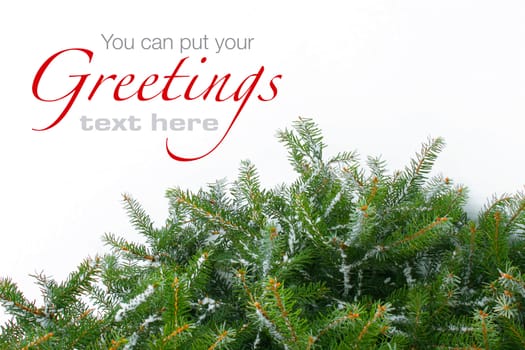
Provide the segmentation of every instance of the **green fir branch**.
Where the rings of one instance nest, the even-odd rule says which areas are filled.
[[[441,175],[430,175],[444,144],[442,138],[428,139],[403,171],[389,172],[382,157],[368,157],[362,165],[356,152],[341,152],[325,160],[325,146],[320,128],[310,119],[301,118],[289,128],[277,133],[298,176],[295,181],[266,190],[255,166],[249,161],[241,162],[237,179],[230,183],[224,179],[208,184],[196,192],[173,187],[165,192],[169,202],[169,219],[158,229],[138,201],[124,194],[124,207],[133,228],[145,238],[135,243],[109,233],[102,237],[110,252],[84,261],[61,283],[42,273],[34,275],[42,295],[42,303],[29,301],[10,278],[0,278],[0,302],[10,318],[0,329],[0,349],[106,349],[117,350],[148,349],[239,349],[492,349],[525,349],[525,197],[523,193],[495,197],[481,212],[476,222],[465,211],[468,189]]]

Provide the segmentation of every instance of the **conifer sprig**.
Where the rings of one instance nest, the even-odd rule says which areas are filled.
[[[120,350],[143,349],[309,349],[525,349],[525,194],[497,196],[481,210],[476,220],[470,220],[464,208],[469,190],[448,177],[433,173],[433,166],[445,143],[441,138],[429,138],[405,168],[391,173],[382,157],[367,157],[362,164],[356,151],[342,152],[327,158],[321,130],[311,119],[301,118],[288,129],[278,132],[278,138],[285,146],[297,179],[270,189],[264,188],[254,163],[241,161],[238,178],[231,182],[219,180],[193,192],[177,188],[166,190],[170,213],[165,223],[157,228],[139,202],[126,193],[122,201],[132,226],[143,238],[135,241],[109,233],[102,238],[111,251],[99,257],[85,259],[62,283],[42,273],[34,275],[42,295],[41,301],[29,301],[10,278],[0,278],[0,302],[12,319],[0,327],[0,349],[103,349]]]

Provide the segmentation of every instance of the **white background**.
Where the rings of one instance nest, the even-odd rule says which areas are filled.
[[[3,5],[0,24],[2,41],[0,154],[2,162],[0,177],[0,276],[11,276],[32,300],[40,297],[28,274],[43,271],[61,281],[84,257],[106,251],[99,237],[108,231],[133,239],[135,235],[122,208],[121,193],[129,193],[141,202],[159,226],[167,216],[166,188],[178,186],[195,190],[219,178],[234,179],[241,159],[250,159],[258,166],[263,183],[267,186],[294,179],[284,150],[274,137],[276,130],[288,127],[299,116],[314,118],[323,129],[329,153],[357,149],[361,155],[383,155],[392,170],[403,167],[428,136],[443,136],[448,144],[434,169],[471,189],[469,211],[477,211],[491,195],[521,190],[525,184],[523,121],[525,109],[525,3],[521,0],[364,1],[297,2],[273,1],[256,2],[211,1],[181,2],[79,2],[37,1]],[[33,78],[40,65],[53,53],[71,47],[85,47],[95,52],[93,64],[77,61],[56,69],[47,91],[68,87],[67,74],[80,74],[170,74],[182,56],[178,51],[106,50],[101,34],[129,37],[185,37],[255,37],[251,50],[214,54],[213,50],[185,52],[195,63],[203,56],[209,57],[206,65],[192,64],[187,71],[204,76],[229,72],[241,79],[264,65],[268,75],[283,74],[276,100],[266,103],[250,100],[224,143],[212,155],[194,163],[180,163],[168,158],[163,145],[168,135],[186,155],[197,155],[217,142],[218,133],[129,132],[89,132],[80,130],[79,116],[123,118],[132,114],[145,119],[153,112],[168,118],[216,117],[223,129],[229,123],[231,110],[208,102],[111,102],[109,89],[89,103],[84,95],[60,124],[48,132],[29,131],[49,124],[60,107],[37,101],[30,92]]]

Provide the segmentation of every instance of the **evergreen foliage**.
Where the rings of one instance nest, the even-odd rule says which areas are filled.
[[[468,191],[448,178],[430,175],[434,161],[444,146],[443,139],[429,139],[404,170],[389,173],[382,158],[368,157],[365,168],[355,152],[344,152],[325,160],[322,133],[311,119],[299,119],[291,130],[279,131],[278,138],[288,149],[290,161],[298,176],[294,182],[271,189],[262,188],[256,169],[249,161],[241,162],[239,178],[232,183],[218,181],[195,193],[176,188],[168,189],[169,217],[163,226],[156,227],[138,202],[126,194],[122,200],[133,226],[144,238],[142,242],[132,242],[108,233],[102,238],[111,249],[109,253],[86,260],[61,284],[43,274],[34,276],[42,291],[43,305],[29,301],[10,278],[0,279],[0,300],[12,319],[0,328],[0,348],[7,349],[426,349],[525,349],[525,197],[523,193],[495,198],[483,209],[476,220],[469,219],[464,209]]]

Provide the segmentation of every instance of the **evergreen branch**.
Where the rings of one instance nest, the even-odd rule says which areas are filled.
[[[470,280],[473,264],[474,255],[476,248],[476,240],[477,228],[475,223],[471,222],[469,225],[469,235],[468,256],[468,260],[466,280]]]
[[[274,321],[272,321],[272,320],[265,309],[263,308],[262,304],[257,301],[255,301],[252,305],[254,306],[256,310],[256,314],[263,325],[269,330],[270,334],[276,338],[279,342],[284,342],[285,340],[284,336],[280,333],[279,332],[278,328]]]
[[[0,329],[0,349],[31,349],[61,348],[128,350],[133,348],[254,349],[373,349],[473,349],[525,348],[525,335],[523,331],[525,290],[524,256],[525,203],[523,194],[497,198],[480,213],[477,225],[469,220],[464,208],[467,190],[440,176],[426,180],[444,143],[439,139],[430,139],[401,172],[387,173],[385,163],[379,158],[368,158],[366,169],[361,166],[355,152],[343,152],[323,162],[324,143],[319,129],[310,119],[300,119],[291,130],[280,131],[280,140],[286,145],[292,166],[299,173],[296,181],[268,190],[263,189],[255,166],[248,161],[241,162],[238,179],[230,184],[224,180],[213,183],[195,193],[177,188],[168,190],[170,216],[163,227],[154,230],[152,221],[138,202],[125,193],[123,204],[133,227],[146,238],[146,243],[134,243],[107,233],[103,239],[112,250],[102,259],[87,259],[60,284],[43,274],[35,276],[44,300],[42,308],[28,301],[11,280],[0,278],[0,301],[10,318]],[[389,314],[389,305],[395,305],[396,314]],[[497,269],[507,260],[506,271]],[[348,298],[356,302],[348,307]]]
[[[339,249],[341,257],[341,266],[339,271],[343,273],[343,277],[344,287],[343,296],[347,297],[349,293],[351,288],[350,281],[350,275],[351,269],[352,267],[347,263],[346,258],[347,260],[347,255],[345,251],[346,246],[342,242]]]
[[[151,262],[155,262],[159,259],[153,255],[146,246],[139,244],[131,242],[127,242],[124,238],[120,237],[117,238],[116,236],[110,233],[106,233],[103,238],[106,244],[111,246],[115,249],[122,252],[127,253],[145,260]]]
[[[182,325],[184,326],[179,327],[163,339],[163,342],[166,343],[168,342],[179,335],[180,334],[186,331],[190,328],[190,325],[188,324]]]
[[[376,195],[378,190],[378,179],[375,175],[374,178],[372,180],[372,187],[370,193],[367,198],[366,201],[366,206],[365,210],[369,208],[368,207],[372,202]]]
[[[280,141],[285,144],[288,149],[289,158],[294,168],[298,173],[303,175],[309,172],[312,166],[319,167],[322,163],[322,153],[325,146],[322,142],[323,137],[320,130],[311,119],[305,118],[299,118],[299,120],[293,124],[295,132],[286,129],[283,131],[278,131],[277,136]]]
[[[305,349],[310,350],[313,345],[325,334],[331,330],[336,328],[345,322],[350,320],[351,321],[360,319],[360,315],[358,310],[352,310],[343,316],[339,317],[332,321],[318,332],[317,336],[309,336],[307,348]]]
[[[500,281],[501,285],[507,288],[517,287],[521,295],[525,298],[525,282],[516,267],[508,266],[506,272],[500,271],[498,268],[500,276],[498,280]]]
[[[141,251],[134,246],[130,245],[122,245],[121,247],[120,245],[120,250],[127,253],[130,253],[145,260],[147,260],[153,262],[157,261],[157,258],[150,254],[142,254]]]
[[[243,161],[240,168],[239,173],[238,180],[234,183],[235,187],[232,191],[236,196],[238,201],[242,201],[249,205],[257,205],[260,199],[261,192],[260,187],[260,181],[255,166],[249,161]]]
[[[130,218],[133,225],[138,231],[147,237],[152,238],[153,236],[153,224],[150,218],[140,204],[128,194],[123,194],[123,199],[127,213]]]
[[[521,347],[525,348],[525,331],[522,329],[516,327],[513,322],[508,321],[507,327],[515,340],[519,342]]]
[[[8,309],[14,307],[27,313],[34,315],[35,316],[44,317],[48,316],[41,310],[30,304],[23,295],[18,289],[16,285],[8,278],[0,278],[0,299],[2,300],[2,304]]]
[[[70,347],[74,349],[76,349],[75,345],[81,341],[91,330],[92,329],[86,328],[80,334],[76,335],[75,339],[71,342]],[[94,309],[90,309],[88,310],[87,310],[78,317],[74,322],[69,322],[68,326],[75,328],[75,325],[78,325],[80,321],[87,317],[93,310]],[[98,321],[101,322],[101,320]]]
[[[114,340],[111,340],[111,347],[107,350],[118,350],[122,344],[123,345],[127,343],[127,342],[126,338],[122,338],[116,341]]]
[[[487,327],[486,323],[486,319],[489,315],[482,310],[479,310],[479,317],[481,321],[481,323],[483,338],[485,349],[486,350],[490,350],[489,346],[488,335]]]
[[[37,346],[47,341],[52,337],[54,336],[54,332],[50,332],[40,337],[22,348],[20,349],[23,350],[28,350],[29,348]]]
[[[438,226],[448,221],[449,220],[445,217],[438,217],[435,221],[421,229],[415,233],[400,240],[395,242],[391,245],[392,247],[405,243],[412,241],[417,238],[423,235],[437,226]]]
[[[468,192],[466,188],[460,186],[456,188],[452,195],[454,195],[447,208],[443,213],[444,215],[448,215],[458,208],[459,207],[463,206],[464,203]]]
[[[240,278],[242,284],[245,291],[249,298],[251,303],[253,304],[255,303],[255,299],[252,293],[247,285],[246,280],[246,271],[245,271],[241,269],[238,271],[237,277]]]
[[[486,204],[485,208],[482,213],[479,221],[482,222],[486,219],[487,219],[488,215],[497,207],[506,203],[508,203],[512,200],[512,196],[504,195],[500,197],[494,197],[491,202],[487,205]]]
[[[218,336],[216,341],[207,349],[209,350],[213,350],[215,349],[227,338],[229,334],[227,330],[225,330]]]
[[[494,237],[493,242],[495,250],[495,254],[494,255],[497,261],[497,262],[499,266],[500,261],[499,242],[499,229],[501,218],[501,212],[497,211],[494,214],[495,225],[494,228]]]
[[[3,295],[0,295],[0,299],[1,299],[7,302],[11,307],[11,305],[25,312],[35,315],[35,316],[46,317],[47,315],[40,309],[24,305],[15,301],[10,300],[7,296]]]
[[[210,253],[206,252],[201,253],[203,254],[197,254],[194,258],[194,260],[190,263],[188,267],[191,272],[188,278],[187,283],[187,288],[196,287],[201,283],[202,283],[198,277],[201,277],[202,273],[206,274],[207,270],[206,269],[206,264],[208,261]],[[198,259],[197,256],[198,255]]]
[[[513,215],[508,221],[506,225],[506,229],[508,229],[518,218],[521,214],[525,212],[525,196],[523,195],[519,196],[518,195],[518,200],[521,196],[521,203],[515,211]]]
[[[373,318],[368,321],[367,322],[360,332],[357,338],[358,342],[360,342],[367,333],[372,324],[373,324],[377,321],[383,317],[388,310],[389,309],[389,305],[387,304],[383,305],[379,304],[378,303],[376,312],[375,312]]]
[[[100,259],[98,256],[93,259],[89,258],[84,260],[79,266],[77,270],[69,275],[64,283],[61,284],[53,291],[52,300],[56,308],[59,309],[75,302],[81,295],[90,291],[92,285],[96,280],[100,273]]]
[[[419,179],[430,171],[434,162],[437,157],[438,153],[442,151],[445,145],[444,140],[440,137],[433,139],[429,139],[428,143],[423,145],[420,152],[417,156],[416,160],[412,160],[412,167],[410,170],[411,176],[410,185],[418,181]]]
[[[357,152],[353,151],[354,152],[341,152],[329,159],[326,163],[329,166],[333,164],[343,164],[353,166],[355,166],[358,161],[358,157]]]
[[[297,342],[297,335],[293,326],[290,321],[288,316],[288,312],[285,307],[282,299],[279,292],[279,288],[281,287],[281,283],[271,277],[269,280],[267,289],[269,289],[273,294],[277,305],[281,313],[281,316],[284,320],[287,327],[290,332],[292,339],[293,343]]]
[[[425,308],[429,301],[429,291],[425,289],[417,290],[419,289],[413,289],[410,295],[412,296],[410,301],[408,305],[410,313],[412,320],[412,326],[411,337],[413,342],[421,341],[422,336],[427,338],[429,334],[425,334],[425,320],[426,312]]]
[[[367,164],[370,170],[372,176],[376,178],[381,179],[384,177],[387,170],[386,167],[386,162],[382,159],[380,157],[376,157],[368,156],[367,159]]]
[[[425,180],[427,175],[431,170],[438,155],[443,149],[445,144],[442,138],[429,139],[428,142],[422,145],[420,152],[416,154],[416,158],[411,160],[410,165],[405,168],[404,172],[400,173],[398,177],[396,173],[392,179],[392,186],[390,189],[391,194],[390,199],[392,202],[391,204],[396,205],[410,197],[419,191]]]
[[[134,310],[138,307],[143,303],[154,293],[155,286],[149,284],[146,289],[139,294],[130,299],[127,303],[122,302],[119,306],[119,310],[117,312],[115,316],[115,321],[119,322],[123,320],[127,313]]]
[[[311,239],[323,237],[317,226],[312,219],[312,214],[310,211],[310,209],[303,199],[301,194],[297,194],[294,199],[295,199],[294,203],[296,208],[297,213],[302,220],[308,225],[310,236]],[[310,233],[314,233],[313,235]]]
[[[79,316],[75,319],[76,321],[77,322],[82,320],[91,314],[94,310],[95,309],[88,309],[85,311]]]
[[[198,206],[181,193],[178,197],[177,202],[185,205],[191,209],[194,214],[198,217],[205,218],[215,223],[220,225],[222,227],[229,228],[235,230],[240,230],[242,229],[238,226],[220,216],[220,213],[213,213],[202,208]]]
[[[357,169],[355,168],[353,168],[343,167],[343,172],[349,174],[352,178],[353,181],[360,187],[364,187],[365,183],[364,184],[363,174],[359,173]]]
[[[172,284],[172,287],[174,291],[173,293],[174,295],[174,319],[177,325],[178,321],[179,301],[179,297],[180,283],[179,279],[176,275]]]

